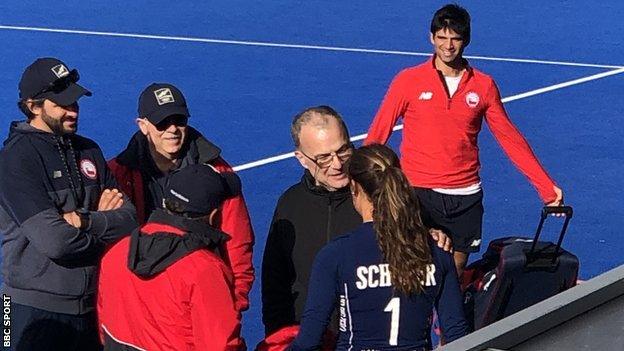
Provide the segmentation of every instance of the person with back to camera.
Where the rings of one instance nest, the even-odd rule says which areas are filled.
[[[350,188],[355,209],[362,217],[363,223],[353,231],[332,241],[319,252],[314,261],[309,286],[309,290],[298,336],[290,346],[290,350],[316,350],[335,306],[339,309],[339,334],[337,350],[431,350],[430,332],[433,309],[437,310],[444,340],[448,343],[467,334],[467,326],[462,307],[462,298],[452,255],[437,247],[421,221],[418,202],[400,166],[397,155],[386,146],[375,144],[356,149],[346,165],[346,171],[350,179]]]
[[[218,172],[210,165],[194,164],[171,172],[168,183],[164,190],[164,209],[156,209],[150,216],[147,223],[111,248],[102,259],[98,297],[98,309],[100,333],[106,351],[123,350],[221,350],[236,351],[245,349],[245,342],[240,336],[240,318],[235,299],[235,283],[233,273],[217,252],[230,237],[216,227],[216,219],[224,201],[240,194],[240,180],[233,172]]]

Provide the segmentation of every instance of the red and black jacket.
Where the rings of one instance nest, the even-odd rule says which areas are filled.
[[[242,311],[248,308],[248,295],[254,280],[254,271],[252,259],[254,236],[247,208],[242,194],[225,201],[220,210],[221,215],[219,229],[228,234],[232,238],[225,244],[225,248],[222,252],[223,259],[231,266],[235,279],[236,306]],[[149,216],[146,206],[146,189],[141,171],[141,159],[151,157],[147,139],[141,132],[137,132],[131,139],[126,149],[115,158],[111,159],[108,164],[122,191],[131,199],[137,210],[137,217],[141,225]],[[188,134],[184,149],[185,153],[184,158],[190,164],[210,164],[220,172],[233,172],[231,167],[220,155],[221,150],[205,138],[195,129],[188,127]]]
[[[106,350],[153,350],[162,349],[185,350],[189,349],[206,350],[244,350],[245,346],[240,334],[240,314],[236,307],[233,293],[234,280],[230,269],[215,252],[219,249],[227,238],[226,234],[201,222],[170,214],[162,210],[156,210],[145,225],[112,247],[102,259],[98,290],[98,313],[100,334]]]

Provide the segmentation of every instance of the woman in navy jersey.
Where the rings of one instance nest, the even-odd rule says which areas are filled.
[[[337,350],[431,350],[430,336],[433,308],[437,310],[444,340],[449,342],[467,334],[467,324],[463,313],[461,296],[452,254],[445,252],[432,242],[427,229],[422,223],[418,203],[393,151],[385,146],[375,144],[358,148],[345,166],[350,177],[354,205],[364,222],[355,230],[329,243],[316,256],[311,275],[308,295],[299,333],[290,350],[317,350],[334,308],[339,312],[339,334]]]

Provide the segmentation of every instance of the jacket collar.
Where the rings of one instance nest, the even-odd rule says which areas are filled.
[[[436,74],[441,75],[441,72],[437,70],[437,68],[435,65],[435,60],[436,56],[437,55],[433,54],[426,63],[426,66],[430,68],[433,72],[436,72]],[[471,78],[474,73],[474,70],[467,60],[464,58],[462,58],[463,62],[464,62],[467,75],[467,78]]]
[[[303,175],[301,181],[304,187],[307,191],[316,195],[325,197],[333,199],[339,199],[348,198],[350,195],[350,190],[348,186],[332,191],[327,190],[325,187],[317,185],[315,180],[309,170],[306,170]]]
[[[223,232],[214,228],[203,222],[189,219],[168,213],[158,208],[150,217],[147,224],[132,232],[130,239],[128,262],[128,268],[140,277],[147,278],[157,275],[179,260],[198,250],[203,249],[214,251],[218,250],[220,246],[228,240],[229,236]],[[149,231],[145,230],[147,226],[151,227]]]
[[[6,147],[14,143],[22,137],[27,136],[33,136],[41,139],[53,144],[60,143],[64,146],[67,139],[71,139],[74,140],[76,134],[68,134],[61,136],[35,128],[26,121],[13,121],[10,125],[7,139],[4,140],[3,145]]]
[[[187,126],[187,138],[181,152],[181,159],[189,159],[189,163],[209,163],[219,157],[221,152],[220,148],[208,140],[198,131],[192,127]],[[147,137],[138,130],[131,138],[125,150],[120,153],[117,157],[118,163],[134,169],[140,168],[142,160],[147,158],[151,158]]]

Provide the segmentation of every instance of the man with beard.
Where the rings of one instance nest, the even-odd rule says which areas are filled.
[[[209,164],[220,172],[232,172],[230,165],[220,156],[221,150],[207,139],[198,131],[187,124],[190,114],[185,98],[179,88],[167,83],[154,83],[144,89],[139,98],[138,116],[136,120],[139,130],[131,139],[126,149],[115,158],[109,161],[109,165],[122,190],[131,200],[137,209],[137,216],[140,224],[144,224],[154,210],[163,208],[163,192],[172,171],[194,164]],[[246,205],[242,193],[224,200],[214,224],[231,238],[220,251],[223,258],[232,269],[235,280],[236,305],[240,312],[248,309],[248,294],[254,279],[254,273],[252,261],[253,233]]]
[[[107,246],[120,238],[137,226],[134,206],[119,191],[97,144],[89,139],[76,135],[78,124],[78,98],[92,94],[77,83],[79,77],[77,70],[69,70],[64,63],[54,58],[40,58],[25,69],[19,84],[19,106],[28,120],[11,124],[9,135],[0,154],[0,230],[4,235],[2,242],[2,256],[3,294],[11,299],[10,329],[11,335],[9,349],[26,350],[96,350],[100,348],[98,337],[95,312],[96,273],[100,258]]]

